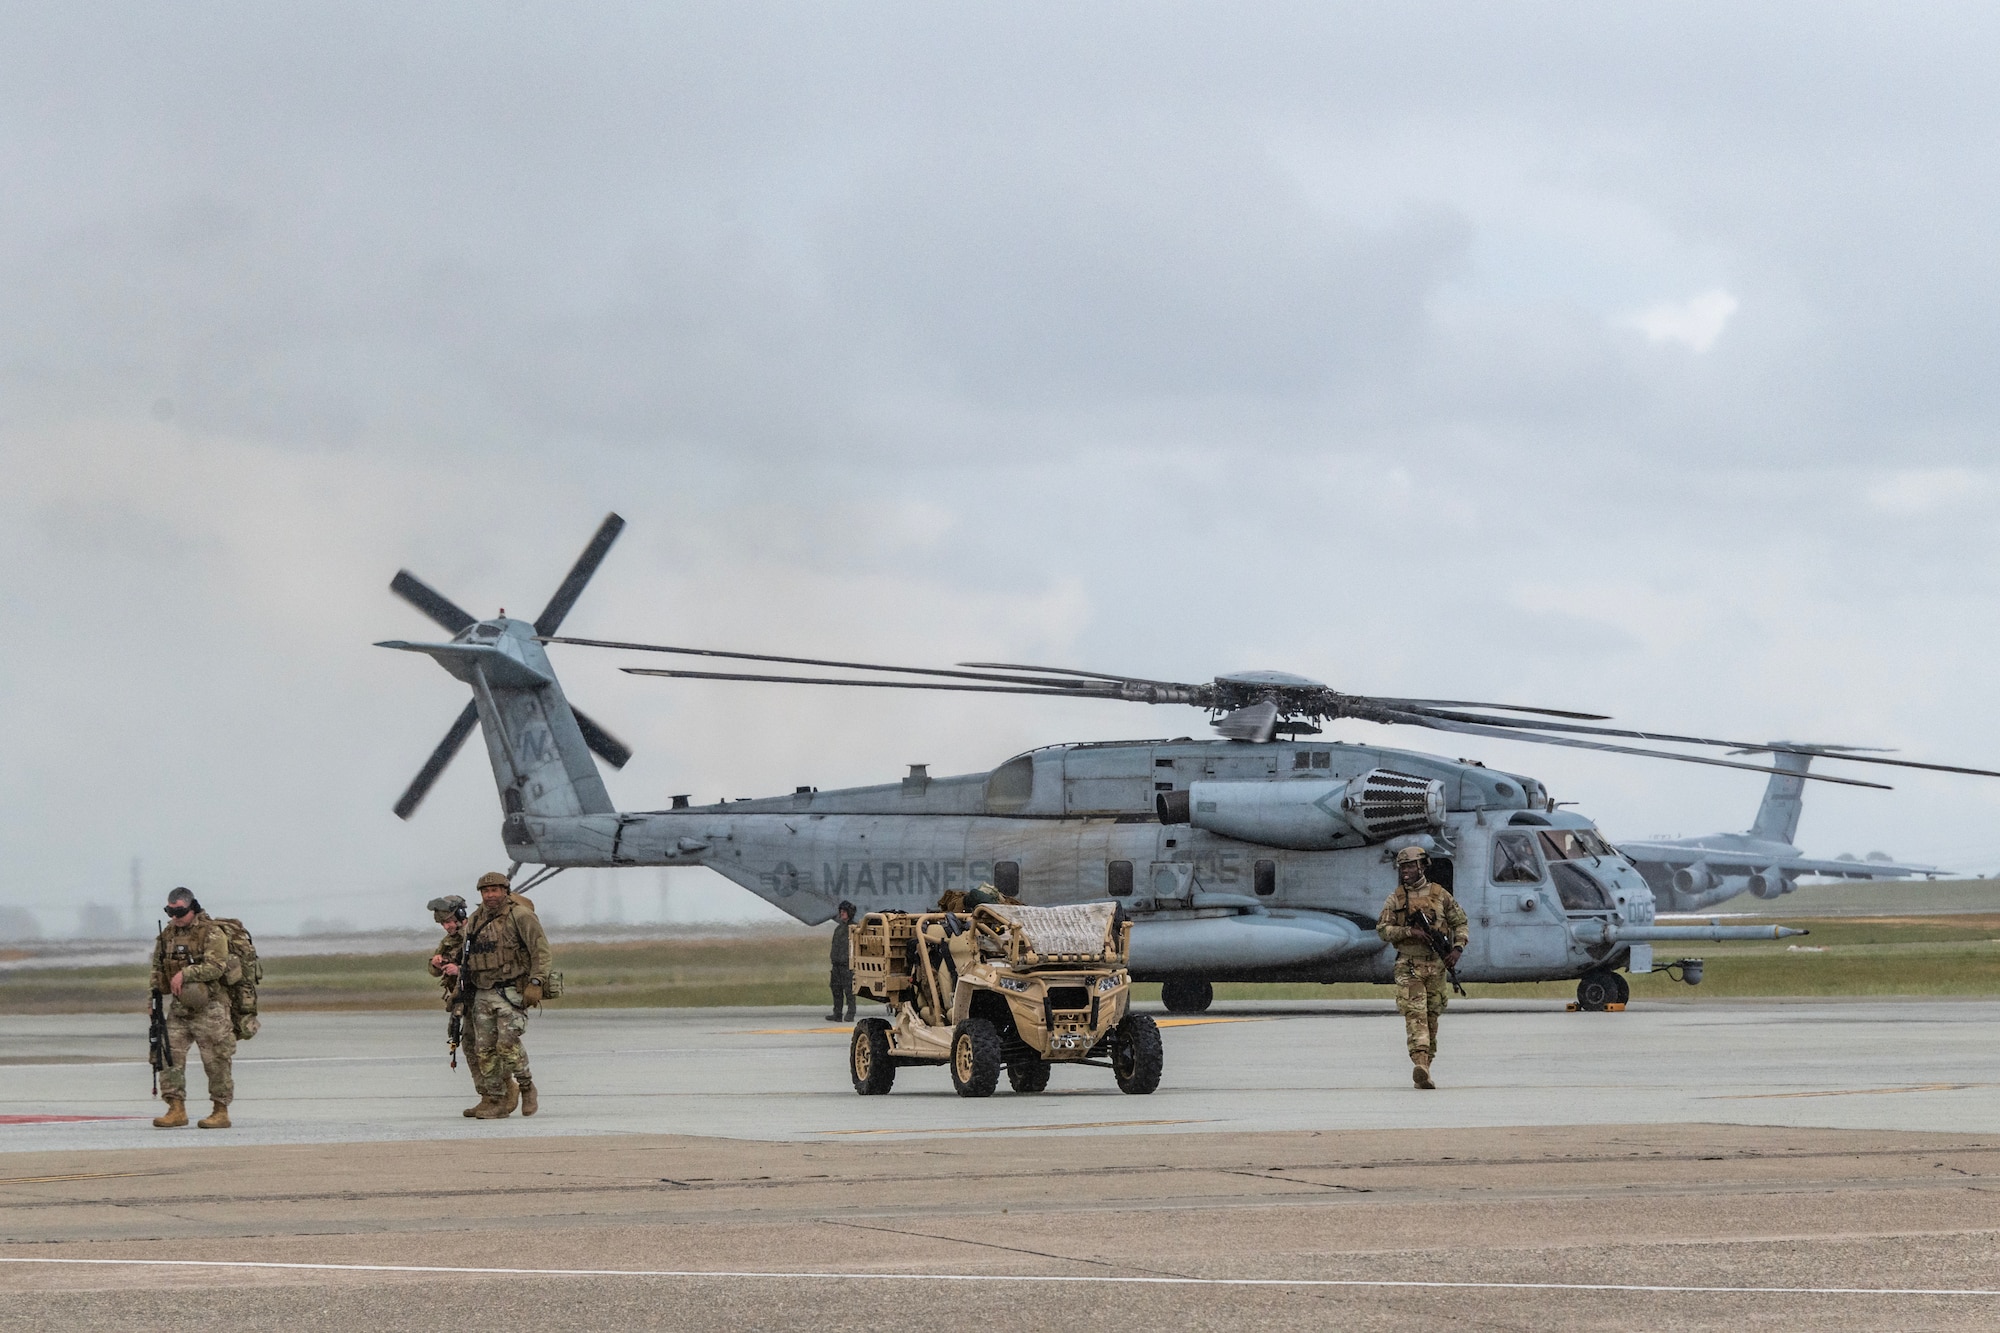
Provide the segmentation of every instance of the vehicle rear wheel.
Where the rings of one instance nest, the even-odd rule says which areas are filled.
[[[1605,1010],[1610,1003],[1618,1002],[1617,974],[1601,971],[1594,971],[1584,975],[1578,982],[1576,998],[1580,1009],[1593,1012]]]
[[[1150,1094],[1158,1088],[1163,1072],[1163,1045],[1155,1021],[1147,1015],[1128,1014],[1115,1029],[1112,1053],[1112,1065],[1117,1084],[1122,1092],[1137,1095]]]
[[[850,1056],[850,1072],[856,1092],[861,1095],[883,1095],[891,1090],[895,1076],[895,1064],[890,1053],[889,1024],[878,1016],[863,1020],[855,1026],[851,1039]]]
[[[1031,1056],[1007,1066],[1007,1073],[1011,1089],[1016,1093],[1027,1094],[1040,1093],[1047,1088],[1051,1073],[1051,1064],[1038,1057]]]
[[[955,1090],[963,1097],[985,1097],[991,1095],[996,1088],[1002,1064],[1001,1041],[992,1024],[984,1018],[970,1018],[956,1026],[952,1043],[951,1071]]]
[[[1213,985],[1205,980],[1175,979],[1163,983],[1161,993],[1163,1005],[1171,1013],[1199,1013],[1207,1010],[1213,1002]]]

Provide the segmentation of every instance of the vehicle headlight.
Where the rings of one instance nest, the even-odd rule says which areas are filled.
[[[1011,992],[1024,993],[1029,989],[1027,983],[1018,979],[1007,977],[997,978],[998,987]]]
[[[1101,994],[1116,990],[1122,984],[1120,978],[1114,974],[1100,978],[1095,989]]]

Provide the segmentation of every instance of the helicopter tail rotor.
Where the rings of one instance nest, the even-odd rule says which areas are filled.
[[[393,807],[398,818],[409,819],[476,727],[483,723],[499,737],[494,766],[509,816],[521,813],[533,798],[553,804],[548,813],[588,813],[612,808],[589,754],[593,753],[618,769],[632,758],[632,749],[564,698],[540,642],[557,632],[626,523],[613,512],[605,518],[540,615],[529,625],[501,616],[481,622],[407,570],[398,571],[390,589],[453,636],[448,644],[385,641],[380,646],[427,653],[475,692]],[[560,771],[541,772],[553,762]]]

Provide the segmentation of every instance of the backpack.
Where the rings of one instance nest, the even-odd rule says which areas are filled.
[[[250,1040],[259,1030],[257,987],[263,979],[263,971],[251,934],[238,918],[211,918],[209,925],[224,932],[230,959],[221,983],[229,998],[233,1024],[238,1040]]]

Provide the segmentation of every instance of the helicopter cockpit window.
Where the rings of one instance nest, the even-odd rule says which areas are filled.
[[[1497,883],[1523,882],[1540,882],[1542,875],[1532,835],[1524,833],[1501,833],[1494,838],[1492,865],[1492,879]]]
[[[1551,870],[1557,892],[1565,911],[1599,911],[1609,909],[1610,903],[1603,887],[1580,866],[1566,861],[1552,864]]]
[[[1592,829],[1549,829],[1539,834],[1545,853],[1551,861],[1563,861],[1612,855],[1612,848]]]

